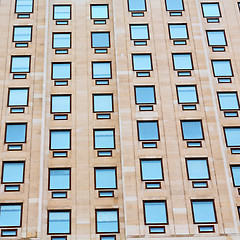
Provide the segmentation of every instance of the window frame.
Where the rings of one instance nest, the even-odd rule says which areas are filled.
[[[176,90],[177,96],[178,104],[185,104],[183,105],[188,104],[199,104],[199,99],[197,85],[193,85],[195,84],[191,85],[176,85]],[[180,102],[178,90],[178,87],[195,87],[197,101],[195,102],[190,102],[184,103]]]
[[[233,148],[239,148],[240,147],[240,143],[239,146],[228,146],[227,138],[225,129],[227,128],[227,129],[231,128],[232,129],[238,128],[240,132],[240,126],[223,126],[224,137],[225,139],[226,147]]]
[[[49,150],[54,151],[68,151],[72,150],[72,129],[50,129],[49,132]],[[69,149],[52,149],[51,146],[51,134],[52,132],[56,132],[56,131],[60,132],[64,131],[65,132],[69,132],[70,134]]]
[[[140,41],[150,40],[150,39],[149,24],[147,23],[136,23],[132,24],[129,24],[130,39],[130,40],[137,41],[142,40]],[[131,27],[134,26],[140,26],[143,25],[147,26],[147,28],[148,38],[144,39],[142,38],[138,39],[134,39],[132,38],[132,34]]]
[[[72,95],[70,94],[51,94],[50,99],[50,113],[53,114],[71,114],[72,112]],[[70,111],[68,112],[53,112],[52,110],[52,106],[53,100],[52,102],[52,97],[53,97],[55,96],[69,96],[70,98]]]
[[[236,91],[218,91],[217,94],[218,102],[220,111],[236,111],[240,110],[240,105],[239,101],[238,92]],[[236,97],[238,105],[238,109],[222,109],[221,106],[219,95],[220,94],[229,94],[231,93],[235,93],[236,95]]]
[[[34,7],[34,0],[32,0],[32,8],[31,12],[19,12],[15,11],[17,10],[17,1],[19,0],[15,0],[15,2],[14,13],[19,14],[29,14],[33,13]]]
[[[235,167],[240,167],[240,164],[230,164],[231,175],[232,177],[232,182],[234,187],[238,187],[239,189],[240,185],[240,184],[238,185],[236,185],[234,177],[233,170],[232,168]]]
[[[146,182],[158,181],[162,181],[166,180],[164,178],[163,161],[162,158],[141,158],[139,159],[140,161],[140,169],[141,181]],[[161,168],[162,178],[163,179],[153,179],[147,180],[143,179],[143,174],[142,161],[160,161]]]
[[[13,25],[13,31],[12,38],[12,42],[18,42],[22,43],[27,42],[32,42],[33,29],[33,25]],[[24,28],[25,27],[30,27],[31,28],[31,32],[30,39],[29,41],[16,41],[14,40],[15,32],[15,28]]]
[[[96,20],[109,19],[109,4],[94,4],[90,4],[90,19]],[[92,15],[92,6],[97,6],[95,5],[100,6],[105,6],[106,5],[107,7],[107,13],[108,17],[106,18],[93,18]]]
[[[147,5],[146,0],[144,0],[144,4],[145,8],[144,10],[130,10],[130,4],[129,0],[127,0],[128,12],[147,12]]]
[[[228,78],[234,77],[234,74],[232,64],[231,59],[211,59],[212,70],[214,77],[219,78],[229,77]],[[230,64],[231,71],[232,75],[217,76],[215,72],[213,62],[217,62],[217,61],[219,62],[224,61],[228,61]]]
[[[18,73],[22,74],[26,74],[31,72],[31,55],[11,55],[10,68],[10,73],[15,74],[20,74]],[[13,61],[13,58],[20,58],[23,57],[27,57],[29,58],[29,62],[28,71],[20,72],[14,72],[12,71],[13,63],[12,65]]]
[[[149,141],[153,142],[154,141],[160,141],[160,136],[159,121],[157,120],[137,120],[137,130],[138,140],[140,142]],[[158,135],[158,139],[152,139],[144,140],[140,140],[139,124],[138,123],[142,123],[140,122],[156,122],[157,124]]]
[[[91,31],[91,48],[96,49],[100,49],[111,48],[111,40],[110,31]],[[106,46],[102,47],[94,47],[93,44],[93,34],[100,34],[103,33],[108,35],[108,44],[107,48]]]
[[[7,103],[7,107],[28,107],[29,105],[29,87],[12,87],[8,88],[8,96]],[[10,91],[13,90],[17,90],[20,89],[27,89],[27,104],[25,105],[9,105],[10,95]]]
[[[26,127],[28,127],[28,123],[26,122],[6,122],[5,126],[5,130],[4,143],[7,144],[11,144],[9,145],[14,144],[23,144],[27,142],[27,132],[28,128]],[[25,125],[25,138],[24,142],[9,142],[5,141],[8,139],[6,139],[7,135],[7,126],[9,125]]]
[[[204,132],[203,127],[202,119],[193,119],[187,120],[189,119],[183,119],[185,120],[180,120],[181,129],[182,135],[182,139],[185,141],[201,141],[205,140]],[[183,129],[182,122],[196,122],[196,121],[201,123],[201,127],[202,137],[201,139],[186,139],[184,138],[184,134]]]
[[[101,80],[108,79],[112,79],[113,76],[111,75],[113,75],[112,70],[112,62],[110,61],[93,61],[91,62],[92,78],[94,80]],[[98,78],[94,77],[94,73],[93,69],[94,63],[110,63],[110,77]]]
[[[72,47],[72,32],[52,32],[52,49],[71,49]],[[61,34],[69,34],[70,36],[70,46],[68,47],[54,47],[54,36],[56,35],[60,35]]]
[[[97,190],[101,190],[99,191],[104,190],[102,191],[109,190],[117,190],[118,188],[117,173],[117,167],[94,167],[94,189]],[[97,183],[96,174],[96,170],[98,170],[99,169],[114,169],[115,171],[115,179],[116,187],[114,188],[98,188],[96,187]]]
[[[65,191],[70,191],[71,189],[71,169],[70,167],[64,168],[66,167],[59,167],[55,168],[57,167],[51,168],[52,167],[48,168],[48,191],[56,191],[60,190]],[[63,188],[59,189],[51,189],[50,186],[50,174],[51,170],[69,170],[69,188],[67,189],[61,189]]]
[[[105,113],[114,112],[114,104],[113,93],[93,93],[92,96],[92,105],[93,113]],[[110,111],[95,111],[94,108],[95,105],[94,96],[98,96],[100,95],[111,95],[112,103],[112,110]]]
[[[168,23],[169,38],[171,40],[189,40],[189,34],[188,30],[187,23]],[[170,25],[185,25],[186,29],[187,38],[172,38],[171,36]]]
[[[203,18],[221,18],[222,16],[221,10],[219,2],[201,2],[201,4],[202,14]],[[203,4],[209,4],[207,5],[212,4],[217,4],[218,6],[220,16],[207,16],[209,17],[204,16]]]
[[[227,38],[226,37],[226,33],[224,29],[218,29],[214,30],[210,29],[212,30],[206,30],[206,35],[209,48],[210,47],[217,47],[228,46]],[[210,45],[210,40],[208,34],[210,32],[223,32],[224,37],[226,44],[224,45]]]
[[[190,71],[194,70],[193,60],[192,56],[192,52],[179,53],[173,52],[175,53],[171,53],[172,57],[173,69],[175,71]],[[174,55],[188,55],[190,56],[191,64],[191,68],[185,69],[176,69],[174,58]]]
[[[64,81],[68,80],[71,80],[72,78],[72,62],[51,62],[51,80],[66,80]],[[68,78],[53,78],[53,65],[56,64],[69,64],[70,66],[70,77]]]
[[[137,105],[146,105],[144,104],[149,105],[153,105],[151,104],[155,105],[157,104],[156,100],[156,96],[155,85],[134,85],[134,89],[135,103]],[[148,87],[152,87],[154,91],[154,103],[137,103],[137,93],[136,88],[141,88],[142,86],[142,88],[146,87],[144,88]]]
[[[181,10],[168,10],[167,7],[167,0],[165,0],[165,5],[166,11],[177,12],[181,11],[185,11],[184,1],[182,0],[181,0],[182,2],[183,9]]]
[[[53,4],[53,15],[52,20],[61,21],[68,21],[72,19],[72,4]],[[61,6],[59,7],[64,6],[70,6],[70,18],[68,19],[55,19],[55,11],[54,10],[56,5],[56,7]]]
[[[115,139],[116,135],[115,132],[115,128],[95,128],[97,129],[93,129],[93,149],[96,150],[112,149],[116,149],[116,137]],[[96,148],[95,145],[96,144],[95,137],[95,132],[98,131],[107,131],[105,130],[109,130],[113,131],[113,138],[114,142],[113,146],[114,144],[113,148]]]
[[[153,65],[152,54],[150,53],[131,53],[132,63],[132,70],[135,71],[140,72],[144,72],[153,71]],[[146,55],[150,56],[151,65],[151,69],[146,69],[148,70],[143,69],[137,70],[139,69],[135,69],[134,64],[134,56],[137,55]]]

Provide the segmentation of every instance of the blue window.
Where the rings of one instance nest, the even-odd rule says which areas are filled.
[[[240,165],[231,165],[231,169],[232,173],[233,183],[235,187],[240,187]]]
[[[142,159],[140,160],[141,168],[141,176],[143,181],[164,180],[163,179],[162,162],[162,160],[160,159]]]
[[[12,56],[11,59],[11,73],[26,73],[30,72],[30,56]]]
[[[15,12],[18,13],[32,13],[33,11],[33,0],[16,0],[16,7]]]
[[[240,127],[224,127],[225,136],[226,138],[226,142],[228,147],[240,147]]]
[[[21,226],[22,208],[22,204],[18,204],[13,203],[15,204],[0,204],[0,227],[19,227]]]
[[[130,26],[130,32],[131,40],[147,40],[149,39],[149,35],[148,26],[147,24],[133,24],[131,25]]]
[[[30,42],[32,39],[32,26],[14,26],[13,35],[13,41],[16,42]]]
[[[95,168],[95,188],[98,189],[115,189],[117,188],[116,179],[116,168]]]
[[[108,19],[109,17],[108,9],[108,5],[106,4],[95,4],[97,5],[93,4],[95,5],[91,5],[91,19]]]
[[[231,64],[230,60],[212,60],[212,63],[214,75],[216,77],[229,77],[233,76]]]
[[[101,130],[94,130],[94,148],[97,149],[113,149],[115,148],[114,131],[113,129],[105,129]]]
[[[70,169],[49,169],[49,190],[69,190],[70,188]]]
[[[71,33],[53,33],[53,46],[54,50],[56,48],[62,48],[66,49],[67,48],[71,48]]]
[[[170,39],[188,39],[187,24],[169,24]]]
[[[178,102],[182,104],[183,103],[198,103],[198,100],[196,86],[177,86],[177,92],[178,98]]]
[[[23,183],[24,179],[24,162],[3,162],[2,182],[3,183]]]
[[[189,180],[203,180],[208,179],[210,178],[209,173],[209,171],[207,159],[200,159],[195,158],[191,159],[186,159],[187,167],[188,176]]]
[[[154,104],[156,103],[155,94],[155,90],[154,86],[135,86],[135,96],[136,104]]]
[[[165,0],[166,2],[166,7],[167,11],[183,11],[184,9],[183,5],[183,1],[181,0]]]
[[[158,123],[157,121],[138,121],[137,123],[138,131],[138,135],[139,141],[146,141],[150,140],[157,141],[159,140],[159,136]]]
[[[134,11],[132,12],[139,11],[146,11],[146,4],[145,0],[128,0],[128,5],[129,11]]]
[[[192,70],[193,68],[192,61],[192,57],[190,53],[174,53],[176,54],[172,54],[173,58],[174,70]]]
[[[54,5],[53,8],[53,19],[56,20],[70,20],[71,18],[71,5]]]
[[[152,70],[152,65],[151,54],[132,54],[133,62],[133,70],[138,71],[144,70],[148,71]]]
[[[112,77],[111,74],[111,62],[93,62],[92,65],[92,75],[93,79],[110,79]]]
[[[209,31],[206,31],[207,35],[208,42],[209,46],[226,46],[227,44],[225,35],[225,31],[223,30],[213,30]]]
[[[10,90],[9,88],[8,105],[9,106],[27,106],[28,104],[28,97],[29,89],[25,88],[14,88],[16,89],[11,88]]]
[[[69,130],[51,130],[50,133],[50,149],[53,150],[67,150],[71,149],[71,131]]]
[[[7,123],[6,126],[6,131],[5,142],[8,143],[25,143],[26,141],[26,134],[27,124],[25,123],[15,123],[17,124],[11,123]]]
[[[52,78],[53,80],[58,79],[71,79],[71,63],[52,63]]]
[[[113,110],[113,95],[111,94],[94,94],[93,97],[93,106],[94,112],[112,112]]]
[[[71,111],[71,95],[52,95],[51,98],[51,113],[70,113]]]
[[[119,225],[118,214],[118,210],[106,209],[108,210],[96,210],[96,213],[97,233],[115,233],[119,232]]]
[[[219,3],[202,3],[202,6],[203,16],[207,18],[216,17],[221,17],[220,9],[219,7]]]
[[[93,32],[91,33],[92,39],[92,47],[95,48],[109,48],[110,46],[110,33],[108,32]]]
[[[238,99],[237,92],[218,92],[218,98],[221,110],[239,110],[239,103]]]
[[[183,120],[185,121],[181,121],[183,135],[183,139],[186,140],[199,140],[203,139],[202,123],[201,120]]]

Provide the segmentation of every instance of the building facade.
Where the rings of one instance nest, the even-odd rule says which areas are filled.
[[[0,204],[0,239],[89,240],[141,240],[145,239],[234,240],[240,240],[239,210],[240,204],[240,125],[239,117],[240,65],[240,3],[236,0],[117,0],[0,0],[0,96],[1,123],[0,132],[1,169]]]

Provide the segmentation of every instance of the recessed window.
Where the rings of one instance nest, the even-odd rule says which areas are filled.
[[[183,1],[181,0],[165,0],[166,2],[166,10],[169,11],[182,11],[184,10]]]
[[[49,169],[49,190],[69,190],[70,188],[70,184],[71,174],[70,169],[62,169],[58,168],[60,169]]]
[[[224,127],[224,131],[227,145],[229,147],[240,147],[240,127]]]
[[[166,205],[166,201],[144,201],[144,208],[145,224],[149,225],[154,224],[168,224],[167,209]]]
[[[167,25],[169,26],[170,39],[174,40],[183,39],[188,39],[188,37],[187,24],[171,24]]]
[[[71,230],[71,214],[70,210],[51,210],[53,211],[48,211],[48,234],[70,234]]]
[[[215,78],[216,77],[232,77],[233,75],[231,64],[231,61],[229,60],[212,60],[212,65]]]
[[[191,180],[207,180],[210,178],[209,173],[208,163],[207,159],[202,159],[195,158],[189,159],[191,158],[187,159],[186,160],[187,167],[188,179]]]
[[[9,88],[8,102],[8,106],[12,107],[13,106],[27,106],[28,104],[28,99],[29,89],[27,88],[11,88],[10,90]]]
[[[2,175],[2,183],[23,183],[24,181],[24,166],[25,166],[24,162],[3,162]]]
[[[138,133],[138,137],[139,141],[159,141],[160,139],[159,135],[158,122],[156,121],[137,121]]]
[[[52,95],[51,98],[51,113],[70,113],[71,111],[71,95]]]
[[[136,71],[151,71],[152,69],[152,65],[151,54],[132,54],[133,66],[133,70]]]
[[[240,165],[232,165],[230,166],[231,168],[232,175],[234,187],[240,187]]]
[[[106,4],[100,4],[96,5],[91,5],[91,19],[108,19],[109,17],[108,9],[108,5]]]
[[[178,98],[178,102],[181,104],[198,103],[198,100],[196,86],[190,86],[185,85],[187,86],[177,86],[177,92]]]
[[[53,8],[53,19],[56,20],[70,20],[71,18],[71,5],[54,5]]]
[[[93,32],[91,33],[92,41],[92,48],[109,48],[110,46],[110,33],[108,32]]]
[[[129,11],[133,12],[138,11],[146,11],[146,4],[145,0],[128,0],[128,5]]]
[[[174,70],[192,70],[193,68],[192,61],[192,57],[190,53],[174,53],[173,55],[172,53],[174,68]]]
[[[115,147],[115,141],[114,136],[115,134],[113,129],[103,129],[101,130],[94,130],[94,149],[114,149]]]
[[[29,73],[30,71],[30,56],[12,56],[11,59],[11,73]]]
[[[94,94],[93,97],[93,111],[96,112],[112,112],[113,110],[113,95],[111,94]]]
[[[25,143],[26,141],[26,136],[27,124],[25,123],[7,123],[6,126],[5,142],[8,143]]]
[[[52,63],[52,78],[53,80],[58,79],[56,80],[61,79],[71,79],[71,63]]]
[[[108,210],[96,210],[96,222],[97,226],[96,229],[97,233],[115,233],[119,232],[119,221],[118,210],[106,209]]]
[[[150,181],[159,180],[163,180],[162,159],[141,159],[140,161],[141,171],[141,175],[142,181]]]
[[[53,47],[54,49],[58,48],[62,48],[66,49],[71,48],[71,33],[53,33]]]
[[[16,42],[31,42],[32,38],[32,26],[14,26],[13,29],[13,41]]]
[[[22,204],[18,204],[13,203],[15,204],[0,204],[0,227],[21,227],[22,213]]]
[[[227,44],[225,35],[225,31],[223,30],[208,30],[207,32],[206,30],[208,42],[209,46],[226,46]]]
[[[95,188],[98,189],[116,189],[117,187],[117,185],[116,168],[95,168]]]
[[[215,209],[213,200],[193,200],[191,201],[192,205],[193,216],[194,222],[195,224],[212,223],[216,223]]]
[[[92,75],[93,79],[110,79],[112,77],[111,74],[111,62],[92,62]]]
[[[149,39],[149,35],[148,24],[131,24],[130,27],[130,34],[131,40],[147,40]]]
[[[33,11],[33,0],[16,0],[15,12],[18,13],[32,13]]]
[[[220,3],[203,3],[201,4],[202,6],[203,16],[207,18],[216,18],[221,17],[220,9],[219,4]]]
[[[181,121],[181,122],[183,137],[184,140],[202,140],[203,138],[202,121],[200,120],[183,120],[185,121]]]
[[[50,149],[53,150],[70,150],[71,148],[71,131],[69,130],[50,130]]]
[[[135,98],[136,104],[154,104],[156,103],[155,94],[155,87],[153,86],[136,86],[134,87],[135,91]]]
[[[239,103],[238,99],[237,92],[219,92],[217,93],[220,107],[220,110],[239,110]]]

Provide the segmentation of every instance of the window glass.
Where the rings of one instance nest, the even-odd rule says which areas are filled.
[[[30,26],[14,26],[13,41],[16,42],[30,42],[32,37],[32,27]]]
[[[194,223],[215,223],[216,221],[214,205],[214,204],[212,200],[207,201],[207,200],[205,201],[192,201],[193,214],[194,218]]]
[[[151,159],[147,159],[149,160],[141,160],[141,173],[142,179],[143,181],[154,180],[163,180],[162,166],[161,161],[160,159],[155,159],[157,160]]]
[[[12,56],[11,61],[11,73],[25,73],[30,72],[30,56]]]
[[[152,67],[151,54],[132,54],[133,60],[133,70],[137,71],[140,70],[152,70]]]
[[[196,180],[209,179],[209,173],[207,159],[186,159],[187,165],[188,176],[189,180]]]
[[[169,24],[170,39],[188,39],[187,25],[185,24]]]
[[[207,35],[208,41],[209,46],[225,46],[227,45],[225,36],[225,32],[222,30],[219,30],[215,31],[207,31]]]
[[[128,0],[128,3],[129,11],[146,11],[146,4],[145,0]]]
[[[70,113],[71,111],[71,95],[52,95],[51,98],[51,112],[54,113]]]
[[[71,63],[53,63],[52,66],[52,79],[70,79],[71,77]]]
[[[70,211],[49,211],[48,226],[48,232],[49,234],[66,233],[64,234],[70,233]]]
[[[70,145],[71,131],[69,130],[51,130],[50,132],[51,136],[51,140],[50,147],[51,150],[55,150],[60,149],[58,150],[66,149],[66,150],[70,149],[71,146]]]
[[[96,189],[116,189],[116,168],[95,168],[95,185]]]
[[[3,162],[3,170],[2,183],[22,183],[24,179],[24,162]]]
[[[20,204],[0,204],[0,227],[20,227],[21,225],[21,219],[22,205]]]
[[[212,64],[215,78],[216,77],[229,76],[233,76],[230,60],[212,60]]]
[[[97,226],[97,233],[99,233],[104,232],[102,233],[118,232],[119,228],[118,223],[118,211],[116,210],[96,210]]]
[[[181,0],[166,0],[166,7],[167,11],[174,11],[176,10],[180,11],[184,10],[183,5],[183,1]]]
[[[239,147],[240,145],[240,127],[225,127],[224,129],[226,138],[227,146],[230,147]]]
[[[33,0],[16,0],[16,13],[32,13],[33,11]]]
[[[93,32],[91,33],[92,39],[92,47],[95,48],[109,48],[110,46],[110,33],[108,32]]]
[[[183,134],[183,139],[186,140],[196,140],[203,139],[203,135],[201,121],[199,120],[195,120],[197,121],[181,121]]]
[[[91,18],[94,19],[107,19],[109,18],[108,13],[108,5],[106,4],[102,4],[104,5],[91,5]]]
[[[18,89],[9,89],[9,95],[8,102],[8,106],[27,106],[28,104],[28,94],[29,90],[27,89],[20,88]]]
[[[135,86],[135,92],[136,100],[136,104],[154,104],[156,103],[155,98],[155,93],[154,86]]]
[[[197,95],[196,86],[177,86],[177,90],[178,98],[179,103],[197,103],[198,101]]]
[[[235,187],[240,187],[240,165],[232,165],[231,168],[232,172],[233,182]]]
[[[218,3],[202,3],[203,16],[206,17],[219,17],[221,16],[220,12],[219,5]]]
[[[97,94],[93,95],[93,104],[94,112],[112,112],[113,110],[113,95],[111,94]]]
[[[130,25],[130,29],[131,39],[134,40],[145,40],[149,39],[148,25],[146,24],[133,24],[135,25]]]
[[[70,189],[70,169],[50,169],[49,172],[49,189],[52,190],[65,190]]]
[[[114,130],[94,130],[94,148],[97,149],[111,149],[115,148],[114,135]]]
[[[221,92],[223,93],[218,92],[218,97],[220,105],[220,109],[223,110],[238,110],[239,108],[239,106],[237,94],[236,92]]]
[[[158,125],[157,121],[139,121],[137,122],[138,126],[138,133],[139,139],[140,141],[151,140],[159,140],[159,136]]]
[[[167,224],[168,221],[167,218],[166,202],[164,201],[153,201],[149,202],[145,201],[144,204],[145,218],[146,224]]]
[[[6,124],[6,143],[24,143],[26,140],[26,130],[27,124],[23,123],[25,124]]]
[[[54,6],[54,11],[53,16],[54,14],[54,20],[69,20],[71,17],[71,5],[54,5],[53,8]]]
[[[116,240],[116,237],[114,236],[102,236],[101,235],[100,240]]]
[[[71,46],[71,34],[69,33],[53,33],[53,48],[70,48]]]
[[[173,54],[173,58],[174,68],[176,70],[192,70],[193,68],[192,63],[192,59],[191,54],[186,53],[184,54]]]
[[[94,62],[92,63],[93,73],[93,77],[94,79],[98,79],[107,78],[107,79],[111,78],[111,63],[109,62]]]

